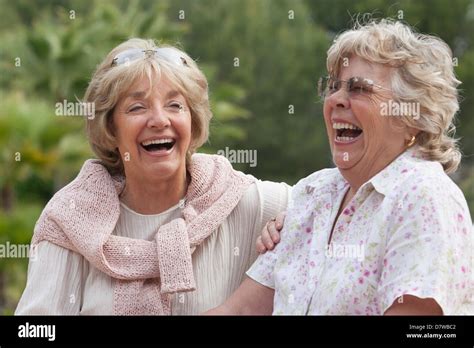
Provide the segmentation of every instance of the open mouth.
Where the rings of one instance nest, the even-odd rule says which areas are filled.
[[[351,142],[353,141],[360,136],[363,132],[363,130],[356,126],[352,124],[347,123],[343,123],[337,122],[339,123],[333,123],[333,127],[336,131],[336,141],[341,142]]]
[[[168,151],[172,149],[176,142],[177,141],[171,138],[167,138],[165,139],[155,139],[144,141],[140,143],[143,149],[144,149],[148,152],[164,152]]]

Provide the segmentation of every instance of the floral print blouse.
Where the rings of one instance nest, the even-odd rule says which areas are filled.
[[[280,242],[273,250],[259,257],[247,273],[249,277],[262,284],[275,290],[273,314],[350,315],[381,315],[396,301],[403,301],[403,295],[408,294],[422,298],[434,298],[442,309],[444,314],[474,314],[473,247],[473,227],[468,207],[462,192],[444,172],[440,163],[424,160],[415,147],[407,150],[361,187],[335,222],[336,215],[349,185],[337,168],[321,170],[299,181],[293,189]],[[328,241],[334,224],[333,236],[329,246]]]

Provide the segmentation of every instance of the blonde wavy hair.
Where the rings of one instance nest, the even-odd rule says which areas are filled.
[[[416,141],[425,158],[441,163],[446,173],[454,172],[458,168],[461,158],[461,154],[454,136],[455,130],[454,119],[459,107],[458,92],[457,88],[461,82],[456,77],[453,69],[452,52],[448,45],[438,37],[417,33],[407,25],[391,19],[383,19],[378,21],[369,19],[364,25],[357,21],[353,29],[344,32],[337,37],[328,51],[327,68],[330,75],[338,76],[344,58],[355,55],[373,63],[378,63],[397,68],[391,80],[393,94],[398,102],[420,103],[420,114],[418,119],[411,117],[400,117],[403,123],[409,127],[419,130]]]
[[[191,143],[186,156],[186,164],[189,165],[190,156],[209,139],[209,123],[212,117],[209,102],[207,80],[195,62],[184,52],[173,46],[157,46],[153,40],[133,38],[119,45],[112,50],[99,65],[94,73],[82,101],[95,104],[95,118],[87,118],[86,131],[91,148],[111,174],[123,174],[123,163],[117,145],[112,117],[114,109],[120,99],[135,82],[143,77],[147,77],[150,83],[150,92],[155,84],[159,81],[161,77],[165,77],[185,98],[190,108],[191,118]],[[166,47],[175,51],[177,55],[185,60],[186,64],[175,64],[157,55],[152,59],[141,59],[127,64],[112,66],[113,59],[121,52],[134,48],[150,50]]]

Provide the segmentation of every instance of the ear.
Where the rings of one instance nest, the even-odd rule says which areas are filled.
[[[410,141],[414,135],[416,138],[420,132],[420,130],[412,127],[407,126],[406,129],[406,133],[405,140]]]

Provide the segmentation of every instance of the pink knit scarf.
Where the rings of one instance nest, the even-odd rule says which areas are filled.
[[[77,178],[54,195],[43,211],[35,227],[32,245],[45,240],[83,255],[92,265],[114,279],[114,313],[120,315],[137,315],[170,314],[170,293],[192,291],[196,288],[193,272],[191,254],[203,241],[221,225],[238,203],[246,189],[255,179],[233,169],[231,165],[223,156],[194,154],[190,168],[191,180],[187,193],[185,206],[182,212],[183,217],[174,220],[158,228],[153,241],[142,240],[116,236],[112,234],[119,218],[120,208],[119,195],[124,186],[123,178],[111,177],[103,165],[97,160],[86,161]]]

